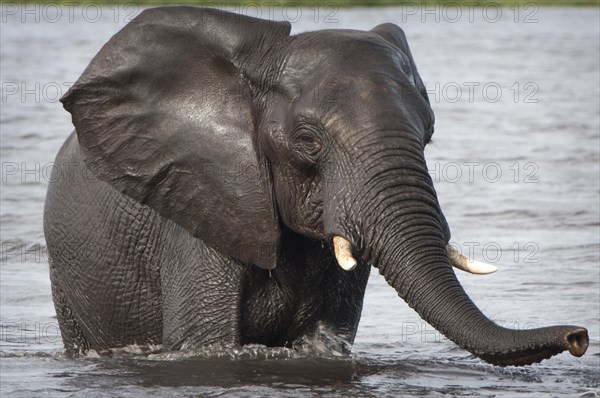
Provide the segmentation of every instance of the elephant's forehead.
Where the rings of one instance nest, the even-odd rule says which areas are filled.
[[[381,130],[407,129],[418,128],[423,122],[420,115],[425,113],[421,107],[423,102],[410,100],[410,95],[419,96],[418,91],[408,83],[402,86],[380,79],[358,78],[350,75],[330,80],[325,80],[320,84],[309,91],[300,93],[292,103],[291,108],[295,114],[301,115],[303,119],[318,121],[328,131],[333,132],[337,131],[342,132],[358,131],[371,132]]]
[[[399,49],[391,44],[375,33],[349,30],[325,30],[299,35],[294,42],[287,58],[285,72],[292,73],[299,73],[303,72],[309,75],[349,73],[356,73],[360,74],[385,70],[390,71],[399,69],[406,73],[410,73],[410,63],[407,56]]]
[[[408,58],[402,51],[390,45],[377,35],[369,32],[352,32],[342,35],[337,30],[329,36],[326,31],[321,35],[311,35],[294,47],[280,72],[279,81],[285,92],[291,93],[291,98],[309,93],[313,96],[317,94],[322,100],[329,101],[349,95],[360,95],[366,98],[376,91],[380,96],[393,86],[414,85],[414,78]],[[317,40],[320,36],[324,40]]]
[[[308,118],[321,120],[332,126],[341,127],[345,130],[356,128],[367,130],[388,129],[398,127],[399,122],[405,121],[407,125],[421,124],[421,114],[429,114],[422,107],[427,106],[424,102],[410,99],[421,96],[414,84],[414,78],[408,58],[402,51],[372,32],[333,30],[313,32],[298,37],[282,70],[279,81],[283,92],[287,93],[293,110],[304,115]]]

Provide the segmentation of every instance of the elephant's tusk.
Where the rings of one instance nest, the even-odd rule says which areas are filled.
[[[337,260],[339,265],[342,269],[346,271],[350,271],[354,269],[357,265],[357,261],[353,258],[351,244],[347,240],[342,237],[334,236],[333,241],[335,256]]]
[[[448,257],[452,266],[467,272],[475,274],[488,274],[493,273],[497,271],[497,267],[493,265],[473,260],[471,260],[467,257],[463,255],[459,252],[449,245],[447,245],[447,249]]]

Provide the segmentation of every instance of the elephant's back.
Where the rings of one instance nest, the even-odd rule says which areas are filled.
[[[61,315],[58,305],[65,305],[79,324],[92,347],[116,346],[144,342],[161,343],[162,321],[160,307],[160,260],[157,254],[160,240],[161,219],[153,210],[116,191],[106,183],[97,179],[86,166],[81,155],[76,134],[72,133],[61,148],[56,158],[46,198],[44,214],[44,228],[50,260],[50,273],[59,319]]]

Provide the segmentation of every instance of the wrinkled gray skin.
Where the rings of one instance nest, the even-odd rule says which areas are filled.
[[[515,332],[495,325],[478,310],[459,285],[444,249],[451,236],[427,170],[423,151],[433,132],[434,117],[402,30],[393,24],[380,25],[371,31],[327,30],[289,36],[290,24],[265,21],[212,10],[181,7],[146,10],[106,44],[62,101],[72,116],[75,129],[60,151],[46,202],[44,226],[50,256],[52,289],[66,350],[71,353],[133,344],[157,343],[169,350],[215,345],[233,347],[249,343],[291,347],[321,340],[333,350],[349,351],[356,332],[371,265],[377,268],[399,295],[432,325],[457,344],[489,362],[500,365],[528,365],[566,350],[580,357],[588,345],[587,330],[570,325]],[[349,240],[360,265],[350,273],[339,269],[332,251],[331,239],[336,234]]]

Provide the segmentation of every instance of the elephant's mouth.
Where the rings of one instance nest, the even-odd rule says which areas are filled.
[[[497,267],[493,265],[470,259],[459,252],[450,245],[446,246],[449,261],[454,267],[473,274],[489,274],[497,271]],[[350,242],[341,236],[333,236],[333,245],[336,258],[339,266],[346,271],[351,271],[356,267],[357,262],[352,253],[352,246]]]

